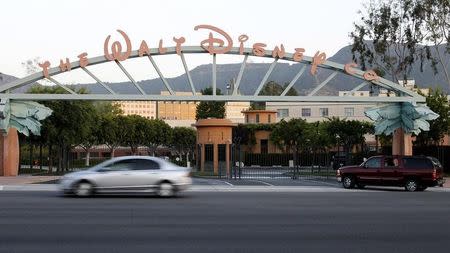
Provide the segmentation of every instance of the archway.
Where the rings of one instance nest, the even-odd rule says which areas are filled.
[[[174,47],[165,47],[161,39],[157,48],[150,48],[145,40],[140,41],[138,49],[132,50],[132,44],[127,34],[118,29],[125,42],[124,47],[118,40],[109,45],[110,35],[104,40],[104,54],[100,56],[89,58],[87,53],[83,52],[78,55],[78,60],[70,62],[68,58],[61,59],[57,67],[50,68],[51,63],[47,61],[40,64],[42,71],[14,81],[0,87],[0,116],[3,125],[3,129],[7,131],[11,125],[9,120],[11,112],[9,109],[11,104],[17,101],[66,100],[119,101],[123,100],[172,101],[243,101],[256,102],[260,101],[287,102],[368,102],[397,104],[408,103],[414,106],[425,102],[425,98],[410,90],[400,85],[378,76],[374,70],[360,70],[355,63],[350,62],[345,64],[328,61],[325,52],[316,51],[314,56],[306,56],[304,48],[296,48],[294,53],[286,53],[282,43],[271,50],[267,49],[265,43],[253,43],[251,47],[246,47],[249,37],[243,33],[238,39],[239,47],[233,47],[233,41],[230,35],[216,27],[208,25],[198,25],[193,30],[209,30],[209,36],[201,42],[199,46],[184,46],[185,37],[173,38]],[[143,88],[121,62],[142,57],[148,58],[157,73],[169,95],[155,94],[147,94]],[[347,96],[317,95],[319,91],[330,83],[337,75],[346,75],[361,81],[350,92],[358,91],[367,85],[382,87],[396,96],[369,96],[365,97]],[[165,55],[178,55],[186,74],[191,95],[178,96],[152,57]],[[195,85],[190,75],[190,71],[186,62],[185,54],[210,54],[212,59],[211,80],[213,95],[199,95]],[[222,54],[234,55],[243,58],[231,95],[216,95],[217,79],[217,58]],[[89,69],[93,65],[101,64],[113,61],[136,88],[138,94],[122,94],[112,89]],[[266,96],[260,95],[260,91],[268,80],[279,60],[283,60],[293,63],[298,69],[296,74],[279,96]],[[52,77],[69,72],[75,69],[81,69],[105,89],[103,94],[79,94],[65,85],[57,81]],[[239,89],[247,84],[242,82],[247,62],[249,56],[268,58],[274,59],[253,94],[240,94]],[[331,69],[332,73],[314,87],[309,93],[295,96],[286,96],[287,92],[292,88],[302,75],[316,75],[319,69]],[[41,94],[11,93],[12,90],[44,79],[66,90],[67,94]],[[402,140],[395,143],[394,150],[401,154],[406,154],[410,153],[409,149],[404,147],[410,145],[410,133],[403,131],[395,131],[394,140]],[[398,127],[404,129],[403,124]]]

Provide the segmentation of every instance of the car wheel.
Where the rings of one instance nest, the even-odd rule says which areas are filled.
[[[419,186],[417,180],[413,179],[410,179],[406,181],[405,186],[405,190],[411,192],[417,191],[419,188]]]
[[[74,194],[79,197],[85,197],[90,196],[92,195],[94,191],[94,187],[93,184],[86,181],[83,181],[76,184],[73,190]]]
[[[343,187],[347,189],[350,189],[354,187],[355,185],[355,181],[353,177],[351,176],[344,176],[342,180]]]
[[[175,196],[176,193],[174,185],[168,182],[162,182],[159,186],[157,191],[157,195],[160,197],[171,197]]]

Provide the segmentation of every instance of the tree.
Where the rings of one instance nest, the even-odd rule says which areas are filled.
[[[100,127],[100,116],[98,112],[95,107],[94,108],[93,106],[89,108],[89,112],[87,114],[85,118],[85,131],[82,131],[82,135],[79,136],[80,147],[84,149],[86,153],[85,166],[89,166],[90,164],[90,152],[93,146],[97,144],[99,144],[99,136],[95,133],[97,132],[99,127]]]
[[[94,108],[92,103],[87,101],[44,101],[42,103],[53,110],[52,115],[45,119],[42,123],[43,125],[41,130],[42,134],[40,138],[49,145],[49,152],[50,164],[52,163],[51,156],[53,150],[53,146],[57,146],[58,171],[63,171],[67,169],[69,160],[68,158],[70,150],[75,146],[80,144],[90,135],[92,120],[92,116],[95,112]],[[46,93],[55,94],[66,93],[66,91],[60,87],[50,86],[41,86],[33,86],[29,91],[29,93]],[[86,93],[86,90],[80,88],[79,93]]]
[[[264,124],[260,123],[256,124],[249,124],[245,123],[247,124],[238,124],[238,126],[234,127],[232,133],[233,143],[238,145],[238,146],[242,145],[240,144],[247,145],[251,148],[252,146],[256,144],[256,137],[255,135],[257,131],[266,131],[271,132],[276,124]]]
[[[333,143],[336,143],[339,147],[341,144],[344,148],[344,151],[346,155],[346,162],[349,162],[349,154],[352,148],[356,145],[363,145],[365,143],[365,139],[364,135],[375,132],[371,123],[354,120],[341,119],[337,117],[333,117],[324,122],[324,130],[327,132]]]
[[[446,95],[439,89],[434,90],[434,91],[430,89],[428,96],[426,96],[426,103],[428,107],[439,115],[437,119],[430,121],[430,130],[425,132],[425,131],[421,132],[417,137],[415,142],[421,145],[439,144],[443,138],[445,134],[449,132],[450,128],[450,109],[449,102]]]
[[[162,120],[157,119],[153,119],[149,120],[147,119],[145,123],[144,136],[142,144],[144,144],[149,149],[149,153],[153,156],[155,156],[156,151],[159,146],[164,145],[169,145],[171,141],[172,135],[172,129],[167,123]]]
[[[249,143],[250,137],[250,131],[248,127],[246,126],[249,124],[239,124],[235,127],[233,127],[232,131],[232,135],[233,143],[239,146],[242,144],[246,145],[247,144]]]
[[[127,115],[118,117],[119,126],[121,126],[123,130],[121,133],[120,139],[123,146],[129,146],[133,155],[137,155],[138,149],[139,146],[144,145],[146,137],[146,133],[148,128],[148,120],[142,116],[136,115]]]
[[[321,122],[317,121],[318,122],[309,123],[307,128],[305,132],[305,139],[307,140],[307,144],[310,149],[314,152],[321,151],[325,151],[329,146],[333,144],[333,140],[332,138],[326,130],[326,123]]]
[[[177,151],[181,161],[181,155],[186,155],[186,162],[188,159],[188,155],[195,149],[196,139],[196,132],[194,129],[186,127],[174,127],[172,131],[172,137],[171,146],[177,150]]]
[[[209,101],[202,101],[197,105],[196,112],[196,120],[200,119],[213,118],[225,118],[225,102]],[[212,95],[213,91],[211,87],[208,87],[201,91],[203,95]],[[222,95],[220,89],[217,89],[216,92],[217,95]]]
[[[427,32],[425,35],[424,40],[425,44],[430,45],[428,44],[434,45],[435,57],[431,58],[432,62],[432,66],[436,74],[437,70],[436,66],[438,63],[441,65],[448,84],[450,86],[450,76],[448,66],[449,62],[448,58],[448,54],[450,54],[450,1],[446,0],[421,0],[423,10],[421,13],[424,24],[423,30]],[[446,44],[446,52],[441,52],[439,46],[445,44]]]
[[[354,24],[354,30],[350,35],[353,42],[352,49],[353,57],[355,61],[359,61],[363,69],[369,66],[378,68],[389,75],[395,81],[407,78],[415,61],[421,62],[421,71],[425,60],[431,60],[433,68],[436,72],[436,61],[440,61],[443,65],[445,73],[450,86],[450,81],[444,61],[444,57],[438,54],[436,58],[431,54],[429,44],[437,46],[443,43],[448,43],[449,38],[448,34],[450,19],[450,2],[446,0],[379,0],[381,1],[370,0],[361,14],[360,22]],[[446,55],[450,52],[447,47]]]
[[[296,153],[304,149],[307,145],[307,132],[309,127],[307,122],[303,119],[293,118],[288,121],[282,120],[275,125],[270,135],[270,140],[281,149],[285,149],[287,151],[292,150]]]
[[[94,132],[98,139],[98,143],[104,144],[108,147],[110,151],[111,157],[114,157],[114,151],[122,142],[121,138],[123,129],[119,124],[118,118],[122,113],[122,111],[119,106],[120,105],[107,102],[97,102],[95,106],[99,115],[98,129]]]
[[[86,153],[85,166],[90,166],[90,152],[93,146],[96,145],[101,144],[103,140],[109,141],[101,138],[105,134],[104,130],[110,131],[110,129],[99,129],[102,127],[108,127],[101,124],[105,122],[104,118],[112,118],[118,115],[122,112],[119,106],[113,104],[109,102],[93,102],[92,105],[91,111],[86,119],[86,130],[83,135],[78,137],[81,139],[80,146],[84,149]],[[114,134],[115,129],[111,129]]]
[[[99,127],[96,133],[98,137],[98,142],[106,145],[109,149],[112,159],[115,155],[114,154],[116,148],[120,146],[124,142],[122,138],[126,130],[123,125],[120,125],[120,122],[122,122],[125,120],[120,119],[120,115],[109,117],[102,115],[100,118]]]

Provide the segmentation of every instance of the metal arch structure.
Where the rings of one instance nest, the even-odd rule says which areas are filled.
[[[185,60],[185,54],[210,53],[201,46],[183,46],[179,55],[187,76],[192,95],[186,96],[180,96],[176,95],[170,84],[158,67],[152,56],[177,54],[176,47],[168,47],[166,52],[160,53],[158,48],[149,49],[149,55],[139,56],[138,50],[132,51],[129,58],[147,57],[156,71],[170,95],[162,95],[146,94],[133,77],[119,61],[114,61],[141,94],[118,94],[104,83],[87,68],[90,66],[110,62],[104,55],[87,59],[90,64],[86,67],[81,67],[79,61],[70,62],[71,70],[81,68],[108,92],[104,94],[78,94],[52,77],[65,72],[58,67],[48,69],[49,77],[45,78],[42,71],[0,86],[0,99],[21,100],[97,100],[118,101],[122,100],[175,101],[258,101],[285,102],[364,102],[387,103],[402,102],[421,103],[425,102],[425,98],[412,91],[407,89],[400,85],[381,77],[376,80],[369,81],[364,78],[364,71],[354,68],[351,73],[345,72],[345,65],[327,60],[316,67],[335,71],[305,96],[286,96],[287,91],[293,86],[306,70],[306,65],[313,65],[313,58],[305,55],[300,62],[294,61],[292,53],[286,53],[282,60],[306,64],[298,72],[280,96],[262,96],[258,95],[268,79],[279,59],[272,56],[272,50],[266,50],[263,56],[253,55],[253,48],[243,48],[244,59],[242,63],[231,95],[206,95],[198,95]],[[361,79],[362,83],[351,90],[357,91],[369,83],[395,92],[396,96],[386,97],[377,96],[369,97],[339,96],[315,96],[316,93],[339,73],[343,73]],[[272,58],[273,61],[253,95],[242,95],[238,93],[248,56]],[[68,94],[45,94],[11,93],[12,90],[43,79],[47,79],[51,82],[65,89]],[[215,91],[217,77],[216,62],[217,54],[212,54],[212,81],[213,91]],[[224,54],[241,55],[240,48],[234,47]]]

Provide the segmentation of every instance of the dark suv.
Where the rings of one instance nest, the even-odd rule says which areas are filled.
[[[346,166],[342,167],[337,170],[337,180],[342,183],[344,188],[352,188],[354,187],[363,188],[367,185],[394,186],[399,186],[404,187],[408,191],[422,191],[431,186],[443,186],[445,181],[443,177],[443,169],[441,163],[436,158],[424,156],[375,156],[370,158],[358,166]]]

